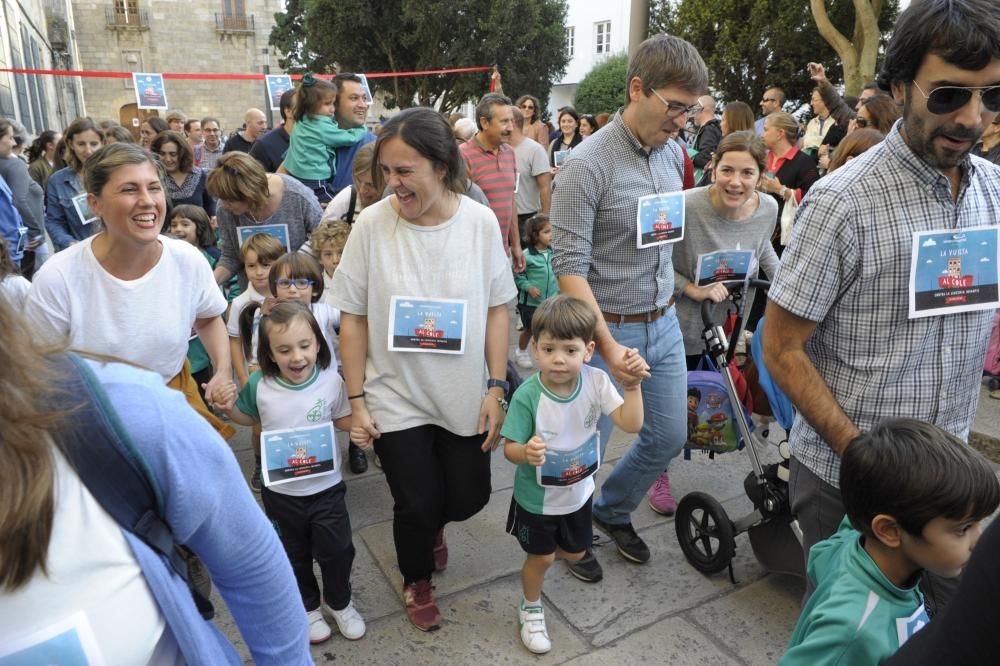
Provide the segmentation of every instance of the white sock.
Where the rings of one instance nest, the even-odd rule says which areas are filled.
[[[540,598],[534,601],[530,601],[523,597],[521,604],[522,610],[531,607],[541,607],[542,605]]]

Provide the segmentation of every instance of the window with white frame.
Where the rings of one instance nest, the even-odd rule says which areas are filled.
[[[595,24],[595,54],[600,55],[609,54],[611,49],[611,21],[603,21]]]
[[[574,56],[575,50],[575,27],[565,27],[565,39],[566,55],[571,58]]]

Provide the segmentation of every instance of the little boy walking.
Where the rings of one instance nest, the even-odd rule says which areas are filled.
[[[566,296],[554,296],[539,306],[532,320],[532,349],[540,369],[516,390],[500,434],[505,438],[504,456],[517,467],[506,531],[516,537],[527,556],[522,569],[523,599],[518,610],[521,641],[533,653],[545,653],[551,649],[540,598],[544,576],[556,557],[577,562],[592,542],[591,507],[595,485],[593,476],[599,465],[601,448],[596,424],[601,413],[606,414],[620,428],[632,434],[642,429],[643,406],[638,380],[622,387],[624,397],[617,392],[606,372],[586,365],[594,351],[595,312],[584,301]],[[642,361],[635,349],[625,352],[626,363],[633,362],[637,373]]]
[[[883,421],[853,441],[843,453],[839,480],[846,516],[836,535],[811,547],[807,571],[816,586],[797,623],[787,651],[780,662],[782,666],[833,664],[877,664],[894,653],[907,639],[929,622],[917,584],[924,569],[943,577],[956,577],[961,573],[979,537],[982,519],[990,515],[1000,503],[1000,485],[984,458],[959,439],[934,426],[907,418]]]

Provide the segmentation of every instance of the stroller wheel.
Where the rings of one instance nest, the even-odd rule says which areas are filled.
[[[707,574],[716,573],[726,568],[735,553],[735,537],[733,525],[720,503],[710,495],[700,492],[694,492],[686,495],[679,503],[674,520],[680,547],[689,563],[698,570]]]
[[[1000,389],[1000,377],[994,377],[988,380],[988,390],[992,392]]]

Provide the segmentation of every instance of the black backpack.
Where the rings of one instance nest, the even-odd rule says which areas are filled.
[[[163,499],[154,476],[130,438],[97,378],[83,359],[71,352],[52,359],[60,376],[60,391],[49,398],[53,411],[68,411],[69,415],[55,438],[60,449],[97,502],[124,528],[139,538],[157,553],[187,583],[199,612],[206,620],[214,618],[214,608],[210,601],[211,581],[203,564],[191,550],[177,543],[164,517]]]

